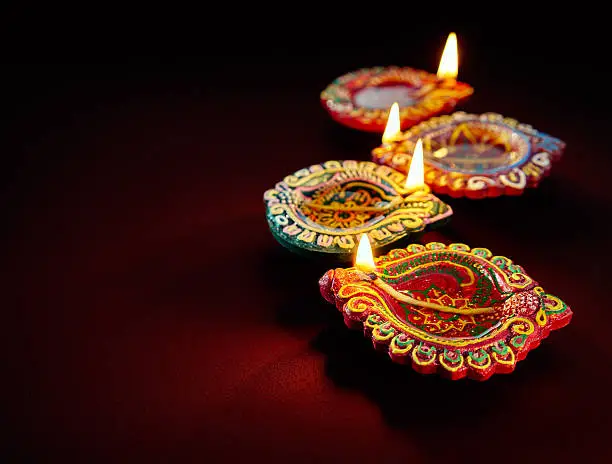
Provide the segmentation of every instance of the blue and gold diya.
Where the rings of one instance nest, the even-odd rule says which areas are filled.
[[[372,152],[373,161],[406,172],[418,140],[422,140],[425,169],[425,182],[436,193],[459,197],[480,198],[522,194],[526,188],[535,187],[550,173],[552,163],[560,159],[565,147],[564,141],[538,131],[531,126],[495,113],[475,114],[456,112],[451,115],[436,117],[415,126],[395,137],[393,141],[384,143]]]

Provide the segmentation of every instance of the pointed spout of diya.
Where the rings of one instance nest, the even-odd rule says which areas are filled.
[[[360,237],[355,258],[355,266],[359,269],[359,273],[350,272],[344,269],[339,268],[334,270],[329,270],[319,279],[319,286],[321,294],[329,303],[334,303],[334,289],[335,281],[337,277],[344,282],[359,282],[363,280],[363,273],[367,274],[367,279],[376,279],[376,266],[374,259],[370,242],[367,234],[363,233]]]

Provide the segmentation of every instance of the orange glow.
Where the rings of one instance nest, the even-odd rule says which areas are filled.
[[[452,32],[448,37],[442,55],[437,73],[438,78],[443,79],[455,79],[458,74],[458,50],[456,33]]]
[[[423,155],[422,140],[419,138],[415,146],[405,183],[406,190],[411,191],[421,190],[425,185],[424,178],[424,166]]]
[[[371,272],[376,270],[376,266],[374,262],[373,255],[370,243],[367,234],[363,233],[360,238],[355,260],[355,267],[365,272]]]
[[[390,110],[388,118],[384,132],[382,138],[382,143],[389,143],[395,141],[401,133],[400,124],[399,106],[397,102],[394,102]]]

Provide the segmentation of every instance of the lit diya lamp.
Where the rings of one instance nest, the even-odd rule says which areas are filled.
[[[427,226],[442,225],[452,214],[452,208],[433,195],[424,183],[422,158],[414,157],[407,176],[394,169],[367,161],[329,161],[302,169],[286,177],[272,189],[265,192],[266,216],[271,232],[278,242],[292,251],[308,255],[319,254],[350,260],[360,236],[365,233],[369,236],[375,248],[384,248],[415,233],[423,231]]]
[[[452,111],[456,105],[469,97],[473,92],[472,86],[456,81],[458,73],[458,60],[457,37],[453,32],[448,37],[440,62],[437,75],[407,67],[381,67],[365,68],[343,75],[332,82],[320,95],[322,105],[336,121],[353,128],[365,131],[383,133],[389,114],[389,108],[393,102],[398,102],[401,129],[403,130],[436,115]]]
[[[520,267],[504,256],[495,256],[487,248],[471,248],[464,244],[446,244],[431,242],[425,245],[413,244],[404,249],[396,249],[374,260],[368,237],[364,234],[359,242],[354,268],[329,270],[318,282],[324,298],[340,310],[348,327],[361,328],[372,338],[375,347],[388,352],[393,361],[411,365],[417,371],[424,374],[437,373],[454,380],[466,377],[483,381],[496,373],[508,373],[552,331],[563,327],[571,321],[571,309],[557,297],[547,293]]]
[[[527,187],[536,187],[549,172],[553,163],[561,158],[565,145],[563,141],[536,130],[531,126],[494,113],[487,113],[479,115],[456,112],[451,115],[436,117],[415,126],[402,133],[393,132],[389,137],[383,139],[383,144],[372,152],[372,160],[405,172],[419,140],[424,144],[425,181],[434,192],[455,197],[483,198],[504,195],[520,195]]]

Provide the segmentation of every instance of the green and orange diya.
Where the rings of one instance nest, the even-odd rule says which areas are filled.
[[[409,189],[405,186],[406,176],[394,169],[371,162],[350,160],[338,161],[333,160],[305,168],[287,176],[264,194],[267,221],[272,234],[281,245],[296,253],[312,256],[324,256],[346,261],[352,258],[360,234],[367,233],[374,248],[382,250],[429,227],[443,224],[452,216],[452,209],[430,192],[427,186],[423,185],[415,189]]]
[[[467,377],[476,380],[486,380],[496,373],[509,373],[552,331],[566,326],[571,321],[572,311],[561,299],[548,293],[518,265],[506,257],[495,255],[487,248],[473,248],[459,243],[447,245],[437,242],[431,242],[425,245],[413,244],[375,259],[359,258],[362,248],[360,243],[355,267],[327,271],[319,281],[321,295],[341,311],[348,327],[363,329],[376,348],[387,351],[393,361],[409,365],[422,374],[436,373],[453,380]]]

